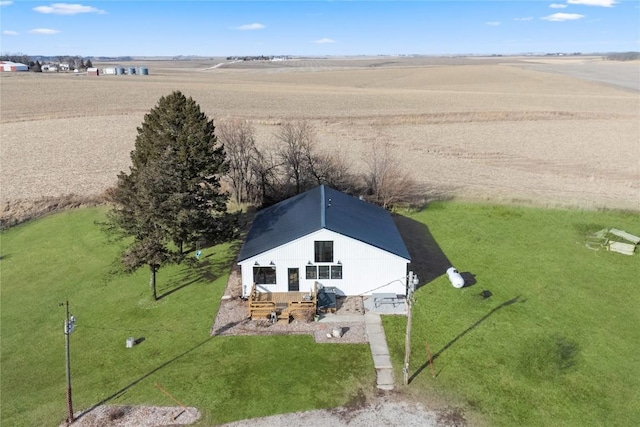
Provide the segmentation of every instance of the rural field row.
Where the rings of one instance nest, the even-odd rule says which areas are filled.
[[[384,141],[394,147],[397,156],[428,193],[441,196],[539,203],[551,205],[637,209],[640,180],[638,137],[640,133],[638,91],[549,72],[551,66],[570,72],[575,62],[532,64],[466,60],[454,65],[443,61],[420,64],[414,57],[405,61],[382,58],[348,62],[349,67],[327,66],[274,73],[272,64],[241,64],[244,69],[206,69],[205,64],[163,63],[154,76],[153,62],[148,62],[151,76],[107,76],[93,77],[62,74],[2,76],[1,147],[1,202],[71,194],[94,195],[113,185],[118,172],[127,169],[138,126],[160,97],[177,89],[194,98],[214,121],[234,117],[248,119],[256,125],[258,145],[265,147],[275,144],[277,126],[287,119],[306,119],[314,123],[322,149],[342,152],[356,170],[363,169],[368,145],[373,141]],[[601,64],[586,59],[581,71],[596,65],[598,77],[607,69],[612,77],[621,70],[628,74],[628,64]],[[531,65],[545,67],[545,72],[526,68]]]

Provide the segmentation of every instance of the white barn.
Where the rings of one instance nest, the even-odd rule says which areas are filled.
[[[374,293],[387,293],[406,296],[406,284],[410,255],[388,211],[326,186],[322,185],[262,210],[256,215],[239,255],[238,262],[241,268],[243,297],[248,297],[255,283],[257,292],[312,292],[315,284],[327,287],[333,287],[338,295],[370,295]]]
[[[27,71],[29,70],[28,66],[24,64],[10,61],[0,61],[0,69],[5,72]]]

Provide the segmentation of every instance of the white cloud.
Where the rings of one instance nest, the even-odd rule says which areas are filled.
[[[567,4],[578,5],[594,6],[607,7],[613,7],[613,5],[617,4],[617,0],[567,0]]]
[[[558,22],[570,20],[576,20],[584,18],[585,16],[580,14],[570,13],[557,13],[544,17],[540,19],[550,21],[554,22]]]
[[[530,21],[534,19],[533,17],[524,17],[520,18],[514,18],[515,21]]]
[[[252,24],[247,24],[239,26],[240,27],[235,27],[235,29],[243,31],[258,30],[264,29],[265,25],[258,23],[250,23]]]
[[[3,0],[1,1],[0,2],[0,6],[7,6],[13,4],[13,1],[7,0]]]
[[[336,41],[332,39],[328,38],[324,38],[320,39],[313,41],[313,43],[318,44],[325,44],[336,43]]]
[[[36,28],[38,29],[33,29],[28,32],[32,34],[51,35],[56,34],[60,32],[59,30],[50,29],[44,28]]]
[[[498,21],[492,21],[490,22],[486,22],[485,25],[490,26],[499,26],[501,23]]]
[[[106,11],[98,9],[92,6],[87,6],[79,4],[59,3],[55,3],[48,6],[39,6],[32,9],[37,12],[45,14],[66,15],[73,15],[85,13],[90,13],[105,14]]]
[[[564,4],[563,4],[554,3],[549,6],[550,8],[559,9],[563,9],[568,7],[568,5]]]
[[[19,33],[15,31],[9,30],[5,30],[1,32],[3,33],[1,34],[11,36],[15,36],[19,35]]]

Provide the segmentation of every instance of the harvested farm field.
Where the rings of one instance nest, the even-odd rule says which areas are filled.
[[[223,59],[183,61],[137,61],[119,66],[148,66],[150,76],[109,75],[93,76],[64,73],[3,73],[0,77],[1,103],[1,141],[0,198],[4,217],[15,203],[71,194],[92,197],[115,185],[117,173],[128,169],[138,127],[159,98],[177,89],[194,98],[211,119],[246,118],[255,124],[259,146],[273,145],[277,128],[286,119],[306,119],[314,123],[322,149],[341,152],[357,170],[364,167],[363,157],[372,141],[387,141],[418,183],[430,196],[586,208],[640,209],[640,62],[604,61],[600,56],[563,58],[539,57],[449,58],[411,57],[303,58],[280,61],[227,62]],[[117,65],[95,63],[98,68]]]

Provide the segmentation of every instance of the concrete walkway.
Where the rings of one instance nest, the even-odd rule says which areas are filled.
[[[377,306],[373,305],[373,299],[365,297],[361,310],[356,314],[344,314],[337,311],[341,314],[334,314],[328,313],[323,315],[319,320],[320,323],[341,323],[350,322],[357,323],[364,322],[366,337],[369,343],[377,378],[377,388],[384,390],[392,390],[394,387],[394,382],[393,369],[384,331],[381,320],[381,314],[392,314],[399,315],[406,314],[406,307],[404,303],[388,304]]]
[[[384,331],[382,324],[380,315],[372,313],[365,313],[365,321],[366,333],[368,338],[377,376],[377,388],[384,390],[392,390],[394,387],[393,369],[391,361]]]

